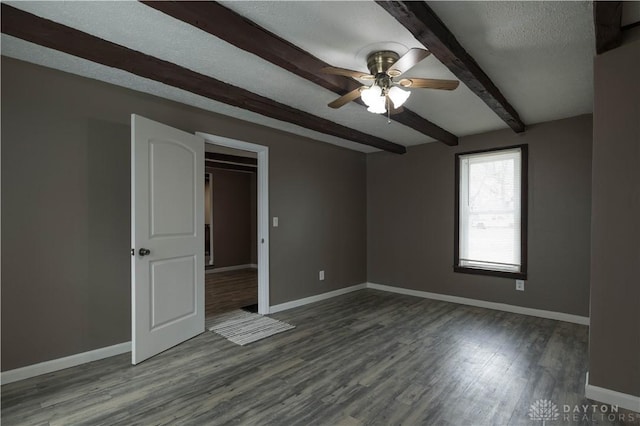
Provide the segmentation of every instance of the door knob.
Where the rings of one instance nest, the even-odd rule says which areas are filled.
[[[150,254],[150,250],[145,248],[140,248],[139,251],[139,255],[141,256],[145,256]]]

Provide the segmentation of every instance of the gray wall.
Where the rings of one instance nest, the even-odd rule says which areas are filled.
[[[270,227],[270,261],[272,272],[271,300],[273,304],[301,298],[337,289],[348,285],[366,282],[366,157],[358,153],[329,149],[322,143],[309,144],[300,150],[293,143],[288,150],[281,144],[270,146],[270,189],[270,208],[271,216],[279,216],[279,228]],[[325,281],[318,281],[318,270],[325,270]],[[287,265],[279,269],[277,276],[273,271],[276,265]],[[275,172],[282,169],[288,172]]]
[[[256,225],[251,222],[257,218],[252,211],[252,184],[255,188],[256,173],[248,173],[217,169],[210,169],[213,175],[213,229],[214,267],[222,267],[252,264],[252,245],[255,241],[251,234],[252,230],[256,230]]]
[[[636,41],[596,57],[594,65],[594,117],[591,281],[591,309],[589,381],[593,385],[640,397],[640,224],[640,58],[640,41]]]
[[[270,215],[280,216],[280,228],[270,228],[270,265],[271,305],[366,282],[366,158],[363,154],[186,106],[159,98],[2,57],[2,370],[8,370],[130,340],[130,304],[129,133],[130,113],[136,113],[189,132],[200,131],[270,146]],[[318,281],[318,269],[326,269],[326,281]]]
[[[573,118],[530,126],[524,134],[518,135],[509,129],[461,138],[459,146],[449,147],[436,143],[413,147],[403,156],[381,153],[369,154],[367,163],[368,259],[368,282],[585,316],[589,315],[589,271],[592,120],[590,114]],[[524,292],[515,291],[515,281],[511,279],[453,273],[454,211],[454,153],[525,143],[529,145],[529,273]]]

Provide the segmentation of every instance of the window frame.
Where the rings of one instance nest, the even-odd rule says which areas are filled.
[[[454,272],[479,275],[484,275],[523,280],[527,280],[528,256],[527,250],[528,224],[528,144],[522,144],[488,149],[478,150],[456,153],[455,156],[455,208],[454,237],[454,263],[453,268]],[[521,159],[520,214],[521,225],[520,238],[521,267],[519,272],[513,272],[479,268],[473,268],[466,266],[460,266],[460,174],[461,170],[460,163],[460,157],[468,155],[479,154],[517,149],[520,148]]]

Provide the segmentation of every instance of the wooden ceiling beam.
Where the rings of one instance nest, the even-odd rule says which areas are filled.
[[[595,34],[595,42],[597,54],[601,54],[609,50],[619,47],[622,42],[622,32],[621,28],[622,12],[622,1],[593,1],[593,10]]]
[[[406,153],[406,147],[381,138],[364,133],[313,115],[243,89],[177,65],[99,38],[75,29],[37,16],[2,3],[1,8],[1,27],[3,33],[46,47],[107,66],[123,70],[142,77],[151,79],[220,102],[247,110],[278,120],[295,124],[311,130],[395,153]]]
[[[257,173],[257,167],[242,165],[226,163],[210,160],[205,160],[205,168],[212,169],[222,169],[226,170],[244,172],[253,173]]]
[[[243,164],[257,166],[257,158],[245,157],[234,155],[220,153],[210,152],[205,152],[205,159],[215,161],[219,161]]]
[[[200,29],[237,47],[270,62],[341,96],[363,86],[350,78],[321,73],[320,69],[331,65],[325,62],[231,10],[216,2],[192,1],[141,1],[145,4],[170,16]],[[417,114],[405,108],[403,112],[393,115],[391,119],[448,145],[457,145],[459,140],[456,136]],[[356,102],[365,107],[359,98]]]
[[[487,75],[480,67],[474,59],[460,44],[455,37],[434,12],[424,1],[384,1],[375,1],[400,23],[441,62],[482,100],[504,121],[516,132],[524,132],[525,126],[518,114]]]

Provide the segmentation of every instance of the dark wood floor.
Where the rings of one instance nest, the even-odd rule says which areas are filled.
[[[215,315],[258,303],[258,286],[257,269],[244,269],[235,271],[217,272],[213,273],[209,272],[205,274],[205,314],[207,318]]]
[[[2,387],[2,424],[151,424],[350,425],[370,424],[437,425],[542,425],[528,418],[529,406],[539,399],[548,399],[558,405],[588,403],[583,396],[587,358],[587,327],[573,324],[370,290],[364,290],[272,315],[298,327],[242,348],[209,331],[137,366],[131,366],[129,353]],[[561,419],[547,424],[609,424],[605,421],[589,422],[565,422]]]

